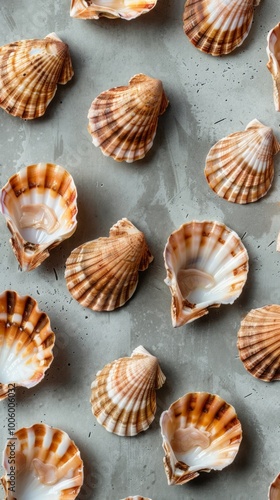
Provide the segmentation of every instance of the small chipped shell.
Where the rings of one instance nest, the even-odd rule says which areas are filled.
[[[241,326],[238,332],[238,338],[237,345],[240,358],[248,372],[255,377],[261,380],[268,382],[275,380],[280,380],[280,305],[268,305],[261,308],[251,310],[241,322]]]
[[[269,488],[268,495],[268,500],[280,500],[280,473],[279,473],[271,484]]]
[[[97,147],[100,147],[102,152],[106,156],[110,156],[118,162],[125,161],[129,163],[142,159],[151,148],[156,133],[159,115],[163,114],[168,105],[168,101],[164,91],[161,80],[156,79],[143,74],[138,74],[130,79],[128,86],[115,87],[101,93],[92,103],[88,113],[88,117],[89,121],[88,130],[92,137],[93,144]]]
[[[242,204],[254,202],[265,196],[271,186],[274,175],[274,157],[280,150],[280,144],[274,134],[272,129],[262,124],[258,120],[254,119],[249,123],[244,131],[234,133],[218,141],[210,150],[206,159],[206,164],[204,172],[207,181],[212,190],[219,196],[231,202]]]
[[[65,431],[40,423],[36,423],[30,427],[18,429],[11,440],[7,442],[3,457],[3,465],[5,473],[1,480],[5,493],[5,500],[25,499],[32,500],[42,500],[46,499],[57,500],[74,500],[78,495],[83,483],[83,462],[77,447]],[[13,447],[15,455],[15,464],[11,462],[11,447]],[[11,478],[15,475],[15,481],[11,484]]]
[[[232,463],[238,451],[242,437],[242,429],[234,408],[217,395],[204,392],[196,392],[186,394],[171,405],[168,410],[163,412],[160,418],[160,424],[163,441],[163,448],[165,453],[164,464],[166,474],[169,485],[178,485],[183,484],[197,477],[200,472],[209,472],[213,470],[221,470]]]
[[[90,0],[71,0],[70,15],[71,17],[83,19],[98,19],[101,17],[105,17],[113,19],[120,18],[126,20],[132,20],[143,14],[147,13],[155,7],[157,3],[157,0],[96,0],[98,1]]]
[[[48,105],[53,98],[56,92],[57,84],[66,84],[74,75],[68,45],[60,40],[55,33],[51,33],[43,39],[22,40],[0,47],[0,107],[10,114],[28,120],[38,118],[44,114]]]
[[[73,250],[66,262],[66,268],[65,275],[67,287],[71,294],[82,306],[87,307],[95,311],[110,311],[122,306],[131,298],[137,288],[139,271],[145,271],[153,259],[146,242],[144,234],[125,218],[116,223],[110,230],[109,237],[102,237],[84,244]]]
[[[268,33],[267,40],[267,49],[266,49],[269,60],[267,64],[267,67],[270,72],[272,76],[273,82],[273,94],[275,109],[276,111],[280,111],[280,22]]]
[[[91,386],[91,399],[92,411],[98,422],[105,427],[108,432],[114,433],[120,436],[134,436],[140,432],[145,431],[154,420],[156,411],[156,397],[155,390],[161,388],[165,381],[165,377],[160,368],[157,358],[149,353],[144,347],[140,346],[132,352],[130,357],[120,358],[106,365],[102,370],[97,373],[96,377]]]
[[[183,25],[185,33],[193,45],[200,50],[215,56],[225,55],[231,52],[243,43],[249,32],[253,21],[254,7],[258,5],[260,0],[187,0],[185,4],[183,16]]]
[[[51,329],[49,317],[39,309],[37,302],[31,296],[21,296],[13,291],[6,291],[0,295],[0,401],[8,396],[9,387],[23,386],[29,389],[39,383],[43,378],[53,359],[52,351],[55,343],[55,336]]]

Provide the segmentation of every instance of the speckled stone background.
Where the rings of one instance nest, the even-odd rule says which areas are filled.
[[[1,290],[14,289],[20,294],[31,294],[50,318],[56,337],[55,358],[43,381],[32,389],[17,389],[16,427],[28,426],[36,422],[45,422],[68,432],[80,449],[85,467],[85,482],[78,499],[115,500],[138,494],[157,500],[225,500],[266,499],[269,484],[280,470],[280,433],[279,384],[259,382],[246,372],[238,356],[236,342],[240,321],[250,309],[273,303],[280,303],[280,254],[276,252],[276,239],[280,229],[279,204],[280,181],[279,176],[280,156],[275,157],[275,176],[273,185],[266,197],[254,204],[244,206],[234,205],[219,198],[209,188],[204,177],[204,160],[211,146],[223,136],[242,129],[255,118],[272,127],[280,140],[280,114],[274,111],[271,76],[266,67],[266,39],[268,31],[280,21],[279,0],[263,0],[256,10],[251,31],[243,45],[229,56],[217,58],[201,53],[190,44],[182,29],[183,0],[159,0],[153,11],[133,21],[112,20],[86,21],[69,18],[70,0],[2,0],[0,6],[0,45],[25,38],[41,38],[54,31],[69,45],[75,72],[73,80],[65,86],[60,86],[44,117],[27,123],[0,110],[0,181],[3,186],[10,176],[24,166],[41,161],[62,164],[73,175],[78,191],[78,226],[75,234],[51,252],[51,256],[37,269],[29,273],[20,272],[9,243],[9,234],[2,216],[0,222],[0,270]],[[171,326],[169,288],[164,284],[165,272],[162,254],[168,235],[186,221],[208,218],[223,222],[240,234],[249,254],[250,272],[243,293],[234,304],[211,310],[207,316],[176,330]],[[244,435],[238,455],[232,465],[220,472],[202,473],[200,477],[183,486],[168,486],[162,462],[163,454],[159,424],[159,416],[173,401],[189,391],[207,391],[218,394],[234,406],[242,423]],[[122,217],[127,217],[144,232],[155,259],[149,269],[141,275],[136,293],[124,307],[111,313],[96,313],[82,307],[70,297],[64,278],[65,261],[73,249],[84,242],[107,234],[111,226]],[[87,130],[87,113],[92,101],[100,92],[113,86],[124,85],[135,74],[141,72],[161,79],[170,102],[167,112],[160,117],[154,146],[144,160],[131,164],[120,164],[102,155],[101,151],[93,146]],[[157,394],[158,409],[155,420],[147,431],[132,438],[123,438],[110,434],[97,423],[91,412],[89,400],[91,383],[97,371],[113,359],[128,355],[140,344],[157,356],[168,380]],[[7,437],[7,403],[3,401],[0,407],[1,428],[0,445],[3,450]]]

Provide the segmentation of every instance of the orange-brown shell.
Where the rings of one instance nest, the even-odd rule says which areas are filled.
[[[142,74],[138,74],[131,78],[128,86],[116,87],[101,93],[92,103],[88,115],[89,122],[88,130],[92,137],[93,144],[101,149],[104,155],[113,157],[116,161],[125,161],[129,163],[143,158],[153,145],[153,141],[155,136],[159,117],[166,109],[168,102],[161,81]]]
[[[44,114],[49,103],[53,98],[56,92],[57,84],[66,84],[74,75],[68,45],[63,42],[52,32],[43,39],[22,40],[0,47],[0,107],[10,114],[25,119],[32,119],[40,117]]]
[[[279,473],[271,484],[269,488],[268,497],[269,500],[280,500],[280,473]]]
[[[241,326],[238,332],[238,339],[237,344],[240,358],[244,365],[247,371],[257,378],[269,382],[275,380],[280,380],[280,305],[268,305],[258,309],[252,309],[241,322]]]
[[[6,495],[4,500],[12,500],[24,498],[31,500],[38,500],[44,498],[50,498],[54,500],[75,500],[83,483],[83,462],[77,447],[65,431],[40,423],[36,423],[30,427],[18,429],[7,443],[3,458],[3,465],[5,469],[5,474],[1,479]],[[11,448],[15,454],[15,466],[11,460]],[[15,485],[11,485],[11,479],[15,474]]]
[[[73,250],[66,262],[65,276],[68,289],[74,298],[83,306],[90,308],[95,311],[110,311],[122,306],[131,298],[137,287],[139,271],[146,270],[153,259],[146,242],[144,234],[135,227],[131,222],[124,218],[116,223],[110,230],[109,237],[102,237],[84,244]]]
[[[148,12],[155,7],[157,0],[109,0],[95,2],[92,0],[71,0],[70,16],[75,18],[86,19],[98,19],[101,17],[105,17],[113,19],[118,18],[127,20],[131,20],[139,16]]]
[[[273,82],[273,93],[274,103],[276,111],[280,111],[280,22],[268,33],[267,40],[267,53],[269,60],[267,64],[267,67],[270,72],[272,76]]]
[[[234,133],[218,141],[210,150],[206,158],[205,175],[207,181],[212,190],[221,197],[228,201],[243,204],[254,202],[264,196],[271,186],[274,175],[274,155],[280,151],[280,144],[274,134],[272,129],[264,125],[257,120],[254,120],[249,123],[244,131]]]
[[[0,295],[0,401],[8,396],[9,389],[17,386],[21,386],[29,388],[39,383],[43,378],[53,359],[52,351],[54,346],[55,336],[51,329],[50,321],[47,315],[39,309],[37,302],[31,296],[19,296],[15,291],[6,291]]]
[[[242,429],[234,408],[217,395],[204,392],[195,392],[186,394],[171,405],[168,410],[163,412],[160,418],[160,423],[165,455],[164,460],[164,465],[169,485],[183,484],[197,477],[201,471],[208,472],[213,469],[220,470],[232,463],[238,451],[242,437]]]
[[[130,496],[123,499],[121,500],[152,500],[149,498],[140,496],[136,495],[138,496]]]
[[[145,431],[150,425],[154,419],[156,411],[156,397],[155,390],[160,388],[165,381],[165,377],[160,368],[157,358],[151,354],[140,345],[132,353],[130,357],[119,358],[113,362],[106,365],[102,370],[97,373],[96,377],[91,386],[91,397],[92,411],[99,423],[103,425],[107,431],[114,433],[120,436],[134,436],[140,432]]]
[[[185,4],[183,16],[183,26],[185,33],[193,45],[202,51],[217,56],[230,53],[241,44],[247,36],[250,30],[253,18],[254,6],[258,5],[260,0],[187,0]]]

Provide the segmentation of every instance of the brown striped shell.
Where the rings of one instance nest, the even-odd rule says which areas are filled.
[[[45,499],[58,500],[74,500],[78,495],[83,483],[83,462],[77,447],[65,431],[40,423],[36,423],[30,427],[18,429],[7,443],[3,457],[3,465],[6,473],[1,479],[5,492],[5,500],[25,499],[32,500],[41,500]],[[15,475],[14,485],[12,480]],[[15,463],[11,460],[12,456]]]
[[[131,20],[139,16],[148,12],[155,7],[157,0],[96,0],[98,1],[90,0],[71,0],[70,15],[71,17],[83,19],[98,19],[101,17],[105,17],[113,19],[118,18],[126,20]]]
[[[253,18],[254,10],[254,6],[258,5],[261,0],[187,0],[185,4],[183,16],[183,26],[185,33],[193,45],[202,51],[217,56],[229,53],[242,44],[250,30]]]
[[[222,304],[232,304],[240,295],[247,278],[248,268],[248,254],[241,240],[237,234],[222,223],[215,221],[191,221],[182,225],[170,235],[164,250],[164,258],[167,275],[165,282],[169,287],[172,296],[171,311],[172,324],[175,328],[195,320],[208,313],[209,307],[218,307]]]
[[[48,163],[39,163],[25,167],[11,177],[1,190],[0,195],[0,211],[4,216],[12,236],[10,240],[12,248],[22,270],[29,271],[39,266],[49,255],[50,250],[72,235],[76,229],[77,223],[76,217],[77,213],[77,193],[73,178],[68,171],[61,166]]]
[[[65,276],[68,289],[72,295],[82,306],[87,307],[95,311],[110,311],[122,306],[131,298],[135,291],[138,283],[138,273],[147,269],[153,259],[146,242],[144,234],[124,217],[110,229],[109,237],[102,237],[84,244],[73,250],[66,262]]]
[[[51,329],[50,321],[47,315],[39,309],[37,302],[31,296],[19,296],[15,291],[6,291],[0,295],[0,401],[8,396],[9,390],[19,386],[30,388],[39,383],[43,378],[53,359],[52,351],[55,343],[55,336]]]
[[[234,133],[218,141],[210,150],[206,158],[205,175],[207,181],[212,190],[221,197],[231,202],[243,204],[255,202],[266,194],[271,186],[274,175],[274,155],[280,151],[280,144],[274,134],[272,129],[264,125],[255,119],[250,122],[244,131]]]
[[[273,82],[273,93],[274,103],[276,111],[280,111],[280,22],[268,33],[267,40],[267,49],[266,49],[269,60],[267,64],[267,67],[270,72],[272,76]]]
[[[280,473],[279,473],[271,484],[269,488],[268,496],[268,500],[280,500]]]
[[[130,163],[143,158],[153,145],[153,141],[156,133],[159,115],[163,114],[169,104],[161,81],[142,74],[138,74],[130,79],[128,86],[115,87],[103,92],[97,97],[93,101],[89,110],[88,117],[89,121],[88,130],[92,137],[93,144],[100,148],[105,156],[110,156],[117,161],[125,161]]]
[[[0,107],[10,114],[25,119],[32,119],[40,117],[44,114],[49,103],[53,98],[56,92],[57,84],[66,84],[74,75],[68,45],[63,42],[57,37],[55,33],[51,33],[43,39],[22,40],[0,47]]]
[[[114,433],[120,436],[134,436],[140,432],[145,431],[153,421],[156,413],[156,397],[155,390],[161,388],[165,381],[165,377],[160,368],[157,358],[149,353],[144,347],[140,346],[132,352],[130,357],[120,358],[106,365],[102,370],[97,373],[96,377],[91,386],[91,399],[92,411],[98,422],[104,426],[107,431]]]
[[[163,448],[165,453],[164,464],[166,474],[169,485],[183,484],[197,477],[201,471],[208,472],[212,469],[221,470],[232,463],[238,451],[242,437],[242,429],[234,408],[217,395],[204,392],[195,392],[186,394],[171,405],[168,410],[163,412],[160,418],[160,423],[163,442]]]
[[[280,380],[280,305],[268,305],[258,309],[252,309],[241,322],[241,326],[238,332],[238,339],[237,344],[240,358],[244,365],[247,371],[257,378],[269,382],[275,380]]]

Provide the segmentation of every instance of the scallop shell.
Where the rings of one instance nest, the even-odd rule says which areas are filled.
[[[54,346],[55,336],[51,329],[50,321],[47,315],[39,309],[37,302],[31,296],[19,296],[15,291],[6,291],[0,295],[0,400],[6,398],[11,390],[18,386],[30,388],[39,383],[43,378],[53,359],[52,351]]]
[[[244,204],[256,201],[265,195],[271,186],[274,175],[274,161],[273,156],[280,151],[280,144],[275,137],[271,128],[265,126],[255,119],[249,123],[244,131],[233,133],[217,142],[210,150],[206,158],[205,175],[207,181],[212,190],[221,197],[226,199],[227,201]]]
[[[134,436],[140,432],[145,431],[153,421],[156,413],[156,399],[155,390],[161,388],[165,381],[165,377],[160,368],[157,358],[152,356],[144,347],[140,346],[132,352],[131,357],[124,357],[106,365],[102,370],[97,373],[96,377],[91,386],[91,397],[92,411],[98,422],[104,426],[106,430],[120,436]]]
[[[146,270],[153,259],[146,242],[144,234],[137,229],[131,222],[124,217],[110,229],[109,237],[102,237],[84,244],[73,250],[66,262],[66,270],[65,275],[67,286],[71,294],[82,306],[87,307],[95,311],[110,311],[122,306],[131,298],[136,289],[138,281],[138,272]]]
[[[156,6],[157,0],[105,0],[98,0],[98,2],[94,2],[93,0],[71,0],[70,16],[75,18],[88,19],[99,19],[100,17],[115,18],[119,18],[127,20],[131,20],[143,14],[147,13]]]
[[[269,305],[258,309],[252,309],[241,322],[241,326],[238,332],[238,340],[237,344],[240,358],[244,365],[247,371],[255,377],[268,382],[275,380],[280,380],[280,305]]]
[[[53,98],[56,92],[57,84],[66,84],[74,75],[68,45],[63,42],[57,37],[55,33],[51,33],[43,39],[22,40],[0,47],[0,107],[10,114],[25,119],[32,119],[40,117],[44,114],[49,103]]]
[[[268,497],[269,500],[279,500],[280,498],[280,472],[278,475],[271,484],[269,488]]]
[[[76,219],[77,209],[77,191],[72,176],[61,166],[48,163],[39,163],[25,167],[11,177],[0,193],[0,212],[5,216],[8,228],[12,235],[10,242],[16,257],[23,271],[30,271],[40,265],[49,255],[49,251],[74,233],[77,223]]]
[[[178,327],[190,322],[208,313],[208,307],[218,307],[222,304],[232,304],[241,293],[247,278],[248,268],[248,254],[238,235],[223,224],[215,221],[192,221],[182,225],[170,235],[164,250],[164,258],[167,275],[165,282],[169,287],[172,295],[171,314],[173,327]]]
[[[163,460],[169,486],[183,484],[197,477],[201,471],[208,472],[212,469],[221,470],[232,463],[238,451],[242,437],[242,429],[234,408],[217,395],[204,392],[187,393],[171,405],[168,410],[163,412],[160,418],[160,423],[165,455]]]
[[[193,45],[202,51],[217,56],[229,53],[242,44],[250,30],[253,18],[254,10],[254,6],[258,5],[261,0],[187,0],[185,4],[183,16],[183,26],[185,33]]]
[[[280,111],[280,22],[268,33],[267,40],[267,49],[266,49],[269,60],[267,64],[267,67],[270,72],[272,76],[273,82],[273,93],[274,103],[276,111]]]
[[[129,163],[142,159],[152,147],[157,127],[159,115],[163,114],[168,105],[168,101],[164,91],[160,80],[142,74],[138,74],[130,79],[128,86],[116,87],[101,93],[92,103],[88,115],[89,123],[88,130],[92,137],[93,144],[101,149],[104,155],[113,157],[117,161],[125,161]]]
[[[64,431],[42,424],[37,423],[30,427],[17,430],[8,442],[4,451],[3,463],[6,473],[1,479],[6,494],[5,500],[23,499],[34,500],[43,499],[62,500],[74,500],[77,496],[83,483],[83,463],[76,445]]]

